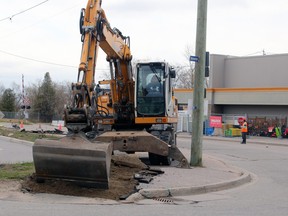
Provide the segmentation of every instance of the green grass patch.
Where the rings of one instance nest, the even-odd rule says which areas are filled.
[[[22,120],[18,119],[9,119],[3,118],[5,119],[0,119],[0,124],[1,122],[15,124],[21,125],[20,124]],[[24,121],[23,119],[23,121],[25,125],[29,125],[33,124],[33,123],[25,119]]]
[[[30,163],[25,163],[7,164],[0,164],[0,179],[2,180],[7,179],[5,180],[10,179],[19,180],[24,179],[35,172],[34,163],[32,162],[28,162]]]

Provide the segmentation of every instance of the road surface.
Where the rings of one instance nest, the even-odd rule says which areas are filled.
[[[21,202],[5,200],[0,200],[0,216],[18,215],[25,216],[36,216],[40,215],[45,216],[57,215],[61,216],[86,215],[84,216],[107,215],[111,216],[128,215],[174,216],[177,215],[186,216],[197,215],[230,215],[252,215],[270,216],[273,215],[288,215],[288,147],[253,144],[241,145],[240,143],[223,141],[208,140],[204,140],[203,147],[203,153],[211,155],[222,159],[227,163],[248,170],[254,174],[254,181],[250,184],[229,190],[200,195],[171,198],[169,203],[167,199],[159,200],[144,200],[137,204],[121,204],[117,203],[113,204],[105,205],[105,203],[100,204],[60,203],[61,198],[56,196],[51,201],[46,203],[36,202]],[[185,149],[190,147],[190,138],[179,138],[178,145]],[[22,147],[26,152],[26,147],[19,145],[15,145],[15,150]],[[1,144],[0,147],[8,152],[5,145]]]
[[[6,137],[0,136],[0,164],[7,163],[26,162],[31,162],[33,161],[32,152],[32,144],[28,142],[24,141],[16,140],[12,138],[8,138]]]

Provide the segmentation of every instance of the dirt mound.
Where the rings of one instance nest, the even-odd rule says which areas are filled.
[[[136,186],[140,183],[134,178],[134,174],[148,167],[145,164],[141,162],[137,156],[133,155],[126,155],[122,154],[120,155],[113,155],[112,158],[109,188],[108,190],[81,187],[70,182],[59,181],[53,180],[46,180],[45,183],[36,183],[34,174],[22,182],[22,190],[32,193],[48,193],[66,195],[101,198],[117,200],[121,199],[121,197],[128,195],[136,191]]]

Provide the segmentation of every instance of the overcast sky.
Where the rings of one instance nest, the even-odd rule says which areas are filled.
[[[10,87],[13,82],[21,85],[21,75],[25,75],[25,85],[35,83],[43,78],[45,73],[49,72],[53,81],[62,82],[66,81],[71,82],[76,82],[81,49],[81,45],[79,29],[79,21],[80,9],[86,6],[86,0],[35,0],[1,0],[0,7],[0,84]],[[193,53],[195,49],[197,6],[198,0],[113,0],[102,0],[102,6],[112,27],[117,27],[126,36],[131,36],[131,49],[134,59],[164,60],[176,65],[184,65],[188,63],[184,53],[188,46]],[[261,55],[264,49],[266,54],[288,53],[288,29],[286,25],[288,18],[288,0],[208,0],[207,45],[207,50],[214,54],[221,54],[238,56]],[[96,75],[100,80],[102,72],[108,69],[103,52],[98,59]],[[28,9],[43,2],[44,3],[32,9]]]

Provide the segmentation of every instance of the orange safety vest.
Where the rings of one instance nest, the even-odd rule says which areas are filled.
[[[248,132],[247,123],[248,122],[244,122],[241,128],[241,132]]]

